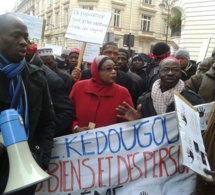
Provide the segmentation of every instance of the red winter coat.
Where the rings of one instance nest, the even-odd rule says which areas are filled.
[[[96,124],[96,128],[113,124],[125,121],[116,117],[118,113],[116,109],[118,105],[122,105],[122,102],[125,101],[133,107],[132,99],[127,89],[119,85],[114,83],[109,85],[103,83],[99,77],[98,66],[95,59],[91,66],[91,72],[93,77],[88,80],[83,80],[76,83],[73,87],[72,91],[69,96],[75,110],[76,114],[76,119],[80,127],[85,127],[89,125],[89,122],[92,122]]]
[[[132,100],[130,95],[127,89],[121,86],[114,83],[110,89],[104,92],[99,96],[94,92],[93,82],[91,78],[90,80],[85,80],[77,82],[73,87],[72,91],[70,94],[70,99],[72,103],[76,113],[76,118],[80,127],[88,126],[89,122],[92,122],[96,124],[96,128],[113,124],[124,121],[116,117],[117,113],[116,109],[118,105],[122,105],[122,102],[125,101],[133,106]]]

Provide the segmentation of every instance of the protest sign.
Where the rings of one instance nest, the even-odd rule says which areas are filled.
[[[177,116],[182,148],[183,160],[183,164],[199,174],[212,180],[211,176],[206,174],[203,170],[205,168],[209,170],[210,170],[210,166],[207,157],[201,133],[200,123],[200,119],[199,114],[196,108],[195,108],[182,96],[177,92],[174,92],[174,97],[176,110],[176,114]]]
[[[42,35],[43,25],[43,19],[41,18],[35,17],[30,15],[19,13],[12,13],[14,14],[21,18],[24,21],[28,28],[29,36],[30,38],[41,39]]]
[[[96,57],[99,55],[99,50],[100,52],[99,48],[100,49],[98,44],[87,43],[86,46],[86,48],[84,52],[83,59],[84,62],[89,62],[91,63],[94,59]],[[79,42],[78,48],[81,49],[83,43],[81,42]]]
[[[194,190],[195,186],[195,180],[196,176],[194,172],[182,165],[182,158],[179,131],[177,126],[177,122],[175,112],[134,121],[121,123],[100,128],[76,134],[55,138],[51,161],[49,164],[49,173],[53,178],[38,185],[36,195],[45,195],[49,194],[56,195],[79,195],[83,194],[100,195],[121,195],[123,194],[136,195],[146,194],[185,195],[191,194]],[[211,105],[205,104],[200,106],[207,110]]]
[[[45,48],[52,48],[54,56],[55,55],[59,55],[60,56],[62,52],[62,46],[55,45],[49,44],[45,44]]]
[[[208,49],[211,39],[210,37],[204,41],[203,42],[199,52],[199,55],[196,63],[198,63],[204,60],[207,53]]]
[[[211,109],[214,104],[214,102],[213,102],[206,104],[210,106],[203,107],[199,106],[197,108],[198,113],[199,111],[200,120],[201,130],[202,134],[207,128],[208,124],[208,120],[211,114]]]
[[[102,44],[105,36],[106,34],[107,28],[109,24],[111,16],[111,12],[100,12],[91,10],[81,9],[73,9],[72,15],[69,23],[67,31],[65,35],[66,38],[69,38],[77,40],[84,42],[88,42],[93,43]]]

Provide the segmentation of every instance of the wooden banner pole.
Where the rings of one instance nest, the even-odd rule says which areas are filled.
[[[83,42],[80,52],[79,56],[78,61],[77,67],[80,68],[81,68],[81,65],[84,53],[86,46],[87,43],[85,42]]]

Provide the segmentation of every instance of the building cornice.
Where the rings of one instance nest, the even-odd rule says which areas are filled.
[[[123,6],[126,6],[126,4],[121,1],[113,0],[112,0],[112,4]]]

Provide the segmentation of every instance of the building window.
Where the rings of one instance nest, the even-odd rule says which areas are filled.
[[[141,2],[148,4],[152,4],[152,0],[144,0]]]
[[[55,45],[59,45],[59,39],[57,37],[55,40]]]
[[[68,8],[64,9],[64,26],[67,26],[69,22]]]
[[[141,22],[141,30],[144,31],[150,31],[151,20],[151,16],[148,16],[142,15]]]
[[[51,38],[47,38],[47,44],[51,44]]]
[[[120,27],[121,14],[121,10],[115,9],[114,12],[114,26],[116,27]]]
[[[51,29],[51,16],[48,16],[47,19],[47,24],[46,22],[47,29]]]
[[[115,39],[115,41],[114,41],[118,46],[119,48],[119,45],[120,39]]]
[[[92,10],[93,10],[93,6],[83,6],[83,9]]]
[[[58,28],[59,26],[60,21],[58,20],[60,19],[59,16],[59,12],[56,12],[55,15],[55,27]]]

